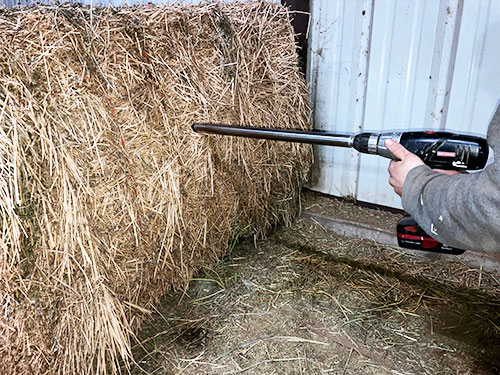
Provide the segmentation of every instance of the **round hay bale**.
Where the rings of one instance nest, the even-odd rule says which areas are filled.
[[[3,226],[0,247],[0,374],[116,374],[121,362],[130,360],[130,337],[159,298],[173,288],[183,287],[197,269],[223,255],[234,232],[259,236],[278,223],[288,223],[298,210],[300,188],[306,177],[313,157],[309,146],[255,140],[202,136],[191,131],[192,122],[217,122],[305,129],[310,127],[306,85],[299,72],[292,31],[286,10],[278,5],[256,2],[191,6],[151,6],[114,9],[93,9],[81,6],[38,7],[0,12],[0,213]]]

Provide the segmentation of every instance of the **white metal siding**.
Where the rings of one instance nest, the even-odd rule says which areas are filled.
[[[495,0],[376,0],[313,0],[308,73],[313,101],[315,126],[319,129],[341,132],[378,131],[397,129],[444,129],[485,135],[488,124],[500,96],[500,2]],[[400,198],[396,196],[388,184],[387,159],[369,155],[360,155],[355,151],[321,146],[316,148],[316,166],[311,188],[329,194],[354,197],[359,200],[400,208]]]

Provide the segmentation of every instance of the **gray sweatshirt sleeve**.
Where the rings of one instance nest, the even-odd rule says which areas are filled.
[[[425,166],[416,167],[409,172],[403,187],[402,201],[403,207],[419,224],[430,236],[447,245],[463,249],[494,253],[500,253],[500,106],[494,116],[488,131],[488,142],[494,151],[495,161],[482,171],[476,173],[453,175],[446,175],[436,172]]]

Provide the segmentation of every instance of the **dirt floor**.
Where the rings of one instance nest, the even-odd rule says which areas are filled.
[[[244,241],[234,245],[230,253],[214,267],[205,269],[192,281],[186,292],[166,298],[139,335],[134,351],[136,362],[131,371],[135,374],[363,374],[500,374],[500,276],[472,268],[459,261],[430,260],[418,254],[364,240],[345,238],[326,230],[318,224],[306,218],[299,218],[291,227],[279,229],[261,242]],[[386,226],[399,215],[332,200],[332,210],[339,214]],[[304,205],[309,207],[317,205],[317,195],[307,195]]]

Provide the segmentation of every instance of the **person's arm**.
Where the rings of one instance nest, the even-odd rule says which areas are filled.
[[[446,175],[432,170],[425,165],[414,168],[409,172],[403,185],[402,198],[403,207],[419,224],[428,234],[437,240],[450,246],[467,250],[472,250],[495,253],[500,252],[500,183],[495,166],[491,166],[482,172],[467,174]]]
[[[416,155],[410,153],[402,146],[395,142],[389,142],[385,145],[402,161],[392,161],[389,168],[390,178],[390,183],[398,194],[402,196],[403,207],[419,224],[428,234],[437,240],[450,246],[464,249],[495,253],[500,252],[500,156],[484,170],[476,173],[448,175],[432,170],[421,162]],[[497,151],[495,155],[500,155],[500,110],[498,110],[490,126],[488,137],[489,144]]]

